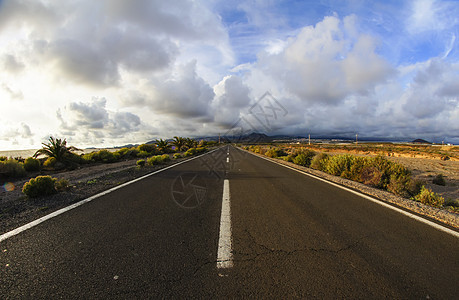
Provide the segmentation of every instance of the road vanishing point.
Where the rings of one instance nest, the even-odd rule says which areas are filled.
[[[197,298],[309,298],[332,299],[340,298],[381,299],[459,299],[459,241],[457,230],[441,230],[427,222],[422,222],[357,194],[230,146],[224,146],[206,154],[164,169],[99,195],[1,236],[0,241],[0,299],[56,299]]]

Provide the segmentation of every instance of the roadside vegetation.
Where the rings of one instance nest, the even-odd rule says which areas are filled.
[[[59,191],[64,190],[68,187],[68,182],[58,180],[48,175],[59,171],[72,170],[93,164],[108,164],[122,161],[133,160],[133,165],[141,168],[164,164],[170,161],[203,153],[207,151],[207,147],[214,146],[216,142],[198,141],[188,138],[179,137],[175,136],[172,140],[157,139],[154,143],[144,144],[133,147],[127,147],[112,151],[105,149],[98,150],[90,153],[82,154],[76,154],[82,151],[74,146],[68,146],[66,139],[61,139],[50,137],[47,143],[42,143],[43,147],[37,151],[33,156],[25,159],[19,157],[15,158],[0,157],[0,184],[25,178],[31,178],[24,185],[22,190],[24,194],[31,198],[52,194]]]
[[[320,152],[309,149],[299,149],[291,147],[279,147],[271,146],[253,145],[243,147],[244,149],[270,157],[279,159],[324,172],[329,174],[365,184],[369,186],[390,192],[399,196],[423,203],[424,204],[436,207],[446,207],[453,211],[459,212],[459,201],[447,200],[426,187],[424,182],[413,179],[411,171],[402,165],[391,161],[380,155],[374,156],[360,156],[349,154],[339,154],[331,155],[325,152]],[[442,175],[440,174],[433,179],[433,183],[439,185],[444,185],[445,181]]]

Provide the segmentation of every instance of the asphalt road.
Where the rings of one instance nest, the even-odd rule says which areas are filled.
[[[328,298],[457,299],[459,292],[459,239],[453,236],[341,189],[231,147],[224,147],[216,151],[151,176],[114,191],[0,242],[0,299],[55,298],[227,298]],[[230,217],[222,218],[223,185],[226,178],[229,189],[228,206]],[[218,261],[219,249],[230,255]],[[219,230],[225,227],[231,231],[223,234]]]

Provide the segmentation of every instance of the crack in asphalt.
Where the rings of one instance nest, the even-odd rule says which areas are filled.
[[[246,229],[245,232],[254,245],[264,250],[260,251],[252,248],[253,252],[233,251],[233,254],[241,255],[246,256],[254,256],[250,258],[236,259],[232,260],[235,262],[248,261],[254,261],[260,257],[273,254],[282,255],[288,256],[303,252],[309,252],[324,253],[337,254],[341,252],[349,250],[357,246],[365,237],[363,237],[357,241],[340,248],[336,249],[319,248],[309,247],[295,249],[291,250],[279,249],[270,248],[264,244],[258,242],[254,236]]]
[[[265,256],[272,255],[290,256],[306,252],[324,253],[333,254],[338,254],[342,252],[347,251],[359,245],[366,237],[359,238],[357,241],[336,249],[308,247],[290,250],[270,248],[264,244],[257,241],[250,231],[246,229],[244,232],[251,242],[250,244],[251,252],[237,251],[233,249],[233,253],[235,256],[232,261],[236,263],[247,262],[254,262],[259,259],[261,259]],[[228,260],[220,260],[216,259],[201,261],[196,257],[192,251],[190,251],[191,254],[196,261],[195,267],[188,272],[185,272],[181,275],[175,278],[166,277],[163,273],[155,279],[167,283],[176,283],[181,282],[187,278],[198,276],[204,268],[215,266],[219,262],[224,262]],[[215,273],[218,274],[218,269],[215,267]],[[236,256],[244,256],[246,257],[238,258]]]

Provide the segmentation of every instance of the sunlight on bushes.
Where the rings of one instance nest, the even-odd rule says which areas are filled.
[[[22,192],[29,197],[32,198],[53,194],[57,192],[55,185],[57,179],[50,176],[39,176],[35,178],[31,178],[28,182],[26,182],[23,187]]]
[[[300,152],[293,158],[293,161],[294,163],[302,166],[309,167],[313,158],[316,154],[314,151],[306,150],[304,150]]]
[[[422,186],[420,193],[414,197],[415,200],[420,202],[424,204],[436,207],[441,207],[443,206],[445,202],[444,198],[440,196],[424,186]]]
[[[142,160],[138,160],[136,163],[137,166],[141,167],[145,166],[146,162],[144,159],[140,159]]]

